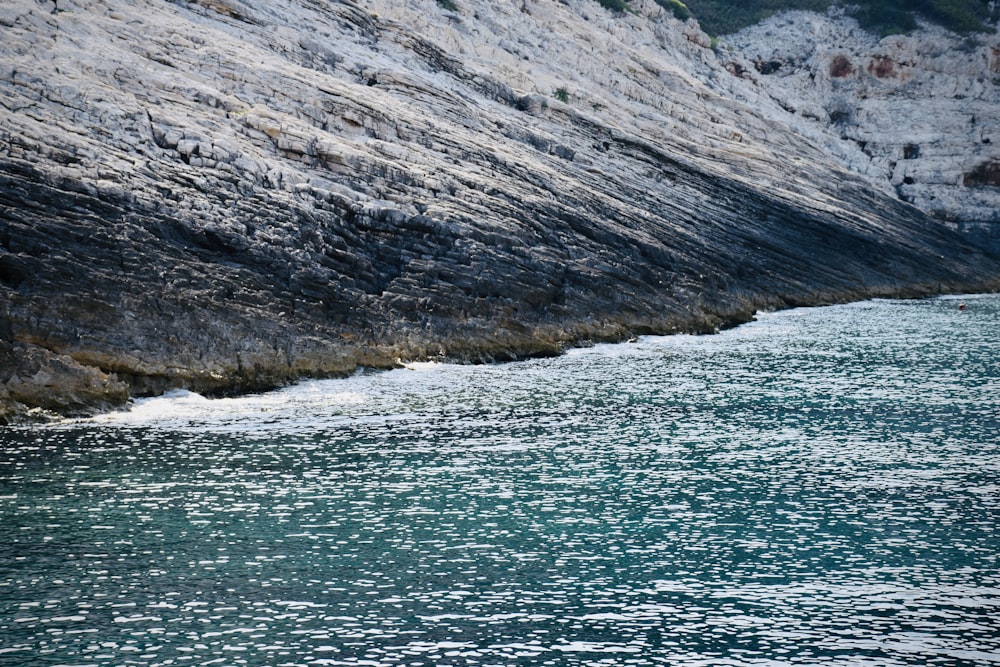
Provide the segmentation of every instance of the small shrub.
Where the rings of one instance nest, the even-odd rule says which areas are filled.
[[[895,34],[904,34],[916,29],[917,23],[913,13],[893,7],[890,2],[885,5],[872,5],[860,7],[854,15],[861,26],[867,30],[883,37]]]
[[[693,15],[689,8],[680,0],[655,0],[658,5],[666,11],[672,12],[675,17],[680,20],[685,21],[693,16]]]
[[[553,96],[558,100],[563,103],[569,103],[569,94],[568,90],[564,87],[560,87],[553,92]]]
[[[994,31],[990,24],[1000,18],[1000,3],[992,3],[986,0],[851,0],[847,3],[836,0],[684,0],[683,6],[691,12],[709,35],[725,35],[757,23],[775,13],[785,10],[800,9],[824,12],[832,5],[844,5],[849,15],[853,15],[866,30],[882,36],[909,32],[917,27],[916,17],[920,16],[956,32],[962,33]],[[681,4],[681,0],[655,0],[665,9],[671,9],[674,2]]]
[[[625,12],[631,9],[625,0],[596,0],[600,5],[609,10],[617,12]]]
[[[458,7],[456,3],[452,0],[436,0],[439,6],[448,11],[454,12],[458,12]]]

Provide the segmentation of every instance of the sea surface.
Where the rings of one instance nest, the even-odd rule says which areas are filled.
[[[1000,665],[1000,296],[966,296],[912,301],[888,300],[761,314],[756,322],[712,336],[653,337],[572,351],[562,357],[492,366],[419,364],[235,399],[209,400],[187,392],[138,402],[131,412],[48,426],[0,429],[0,666],[41,665],[879,665]]]

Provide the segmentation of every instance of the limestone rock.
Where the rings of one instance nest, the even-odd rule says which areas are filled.
[[[819,119],[808,123],[747,59],[740,70],[706,46],[701,31],[666,14],[652,0],[613,16],[591,0],[465,1],[447,12],[435,0],[277,1],[254,7],[239,0],[110,3],[103,0],[9,0],[0,11],[0,401],[9,416],[34,406],[73,414],[180,386],[215,395],[276,387],[300,377],[344,375],[359,366],[391,367],[400,359],[446,357],[470,362],[559,353],[567,345],[625,338],[639,332],[709,331],[749,319],[757,309],[1000,286],[997,254],[900,199],[892,179],[903,163],[938,155],[937,144],[913,136],[920,158],[897,158],[897,168],[831,137],[822,96],[801,102]],[[992,153],[985,147],[960,175],[966,189],[993,191]],[[986,109],[976,114],[979,127],[993,127]]]
[[[730,58],[755,71],[754,84],[788,112],[782,120],[801,133],[821,139],[831,153],[853,171],[892,191],[902,200],[953,226],[984,226],[1000,229],[1000,119],[1000,33],[955,34],[929,24],[912,33],[879,38],[861,29],[850,16],[826,16],[808,12],[786,12],[724,39]]]
[[[92,366],[85,366],[66,355],[55,354],[35,345],[0,341],[0,425],[21,418],[43,419],[57,415],[91,414],[94,410],[107,410],[124,407],[129,402],[129,389],[128,385]]]

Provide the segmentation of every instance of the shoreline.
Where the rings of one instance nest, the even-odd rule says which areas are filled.
[[[110,11],[64,12],[21,0],[3,10],[5,70],[0,79],[10,113],[0,115],[0,421],[26,417],[33,408],[61,414],[91,414],[179,387],[218,396],[280,387],[300,378],[342,376],[359,367],[390,368],[401,358],[485,362],[558,354],[569,347],[651,333],[710,332],[748,320],[758,310],[859,300],[1000,289],[1000,249],[996,242],[995,127],[994,38],[959,41],[935,29],[892,44],[898,77],[864,65],[883,48],[861,43],[847,70],[831,69],[810,25],[836,27],[838,39],[854,29],[838,18],[796,14],[801,23],[775,24],[793,51],[769,54],[774,38],[749,39],[742,51],[715,48],[694,22],[681,21],[651,2],[635,13],[614,14],[591,2],[539,2],[528,12],[509,4],[470,2],[455,13],[376,0],[365,7],[291,0],[260,12],[207,2],[127,4]],[[915,132],[906,115],[869,126],[849,111],[864,100],[839,93],[856,89],[877,112],[912,107],[934,130]],[[966,235],[954,221],[992,225]],[[962,99],[944,104],[940,83]],[[930,50],[956,57],[909,57]]]
[[[83,371],[106,376],[103,392],[90,385],[89,404],[81,393],[79,381],[67,382],[67,411],[60,413],[56,378],[49,374],[42,389],[53,391],[46,406],[28,405],[9,399],[0,401],[0,426],[26,426],[84,419],[119,411],[129,411],[134,401],[159,397],[174,391],[187,391],[209,400],[269,393],[304,382],[329,379],[343,379],[360,372],[374,372],[405,368],[407,364],[434,362],[464,365],[504,364],[538,358],[560,356],[574,349],[584,349],[601,344],[625,344],[641,336],[712,335],[750,323],[762,312],[780,312],[803,308],[825,307],[881,299],[910,301],[924,299],[972,299],[1000,293],[1000,280],[989,290],[960,290],[939,292],[905,289],[894,293],[796,304],[775,308],[758,308],[748,316],[712,319],[708,316],[696,323],[678,324],[659,329],[639,326],[624,328],[620,325],[606,330],[601,334],[597,328],[587,327],[592,334],[585,337],[532,338],[521,348],[504,346],[500,355],[494,341],[484,338],[477,342],[469,340],[432,342],[410,348],[395,346],[377,351],[365,350],[355,355],[357,360],[379,359],[381,363],[356,363],[352,366],[340,359],[343,370],[325,373],[305,373],[295,376],[286,376],[284,381],[270,386],[252,386],[247,377],[235,377],[231,383],[207,390],[197,382],[178,382],[157,392],[133,394],[129,386],[123,399],[118,375],[85,366]],[[435,345],[444,350],[444,354],[427,354],[427,349]],[[465,349],[464,354],[448,353],[448,349]],[[74,380],[79,373],[75,371],[69,379]]]

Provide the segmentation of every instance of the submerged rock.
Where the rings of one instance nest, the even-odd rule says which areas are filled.
[[[673,331],[708,332],[749,319],[757,309],[863,298],[997,288],[1000,283],[998,256],[903,200],[831,151],[818,133],[799,129],[778,104],[717,58],[693,23],[681,23],[649,1],[631,15],[613,15],[589,0],[495,3],[463,2],[449,12],[432,0],[366,3],[279,0],[259,8],[234,0],[171,3],[13,0],[0,9],[0,397],[6,421],[34,407],[72,415],[124,405],[128,398],[183,387],[213,395],[267,389],[306,376],[340,376],[360,366],[391,367],[399,360],[442,357],[475,362],[559,353],[567,345]]]

